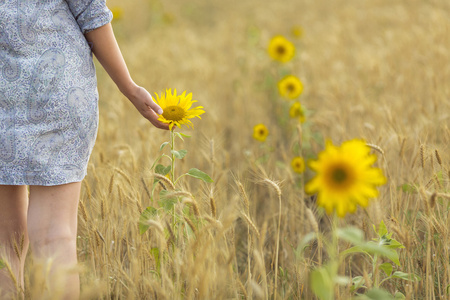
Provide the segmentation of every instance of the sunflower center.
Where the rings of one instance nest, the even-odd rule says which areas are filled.
[[[179,106],[169,106],[165,108],[162,115],[166,120],[173,121],[178,121],[182,120],[185,116],[185,110]]]
[[[330,168],[328,174],[328,176],[326,176],[326,182],[332,187],[336,189],[345,189],[350,187],[354,182],[354,176],[352,168],[347,165],[343,165],[339,164],[340,165],[335,165]]]
[[[287,86],[286,84],[286,89],[289,93],[293,93],[296,89],[296,87],[292,84],[288,84]]]
[[[345,182],[345,181],[348,177],[348,176],[345,170],[337,168],[333,171],[332,176],[333,181],[340,184],[340,183]]]
[[[277,45],[276,52],[280,55],[284,55],[286,52],[286,48],[284,46],[280,45],[278,47]]]
[[[259,132],[260,135],[262,136],[266,134],[266,131],[264,129],[260,129]]]

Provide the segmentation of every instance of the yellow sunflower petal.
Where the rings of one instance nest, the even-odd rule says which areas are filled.
[[[205,113],[202,106],[191,109],[192,103],[197,102],[192,100],[192,93],[187,94],[186,91],[177,96],[177,90],[166,89],[165,93],[161,93],[161,95],[156,94],[156,101],[160,106],[163,110],[163,114],[159,116],[158,120],[169,125],[170,130],[175,126],[180,127],[181,125],[185,125],[188,127],[193,126],[192,122],[188,120],[189,118],[200,117],[201,114]]]
[[[342,217],[356,210],[357,205],[365,207],[369,204],[369,199],[377,197],[379,192],[376,187],[384,184],[386,180],[381,169],[371,167],[376,160],[373,154],[370,154],[370,149],[363,140],[351,140],[343,143],[338,147],[327,141],[325,150],[319,153],[317,160],[309,162],[309,166],[317,174],[305,186],[305,191],[309,194],[314,193],[318,193],[318,205],[324,207],[328,214],[335,210],[338,216]]]

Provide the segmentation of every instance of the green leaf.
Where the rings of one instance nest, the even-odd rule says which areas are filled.
[[[158,275],[160,274],[160,268],[161,264],[160,257],[160,253],[159,248],[155,247],[153,247],[152,249],[151,247],[150,253],[154,258],[156,263],[156,267]]]
[[[390,293],[386,291],[381,289],[374,288],[370,290],[366,293],[366,294],[358,296],[356,299],[361,300],[394,300],[394,299]]]
[[[195,168],[191,168],[186,174],[192,177],[203,180],[205,182],[210,183],[214,181],[207,175],[207,174],[200,170]]]
[[[384,263],[379,266],[379,269],[383,270],[387,276],[390,276],[393,270],[393,268],[391,264],[389,263]]]
[[[311,272],[310,277],[310,284],[313,291],[317,297],[322,300],[333,300],[333,288],[334,290],[333,282],[325,268],[320,268]]]
[[[385,224],[384,223],[383,219],[380,223],[378,231],[378,236],[381,237],[387,234],[388,232]]]
[[[189,138],[192,136],[179,132],[178,133],[180,136]]]
[[[389,259],[397,265],[400,266],[399,257],[397,252],[395,249],[391,249],[385,245],[380,245],[371,241],[366,243],[363,247],[364,250],[372,254],[375,254],[383,256]]]
[[[356,245],[361,243],[364,242],[364,232],[359,229],[355,227],[348,227],[343,229],[339,228],[337,229],[337,233],[338,237],[351,243]]]
[[[158,202],[158,204],[162,207],[167,211],[173,210],[172,209],[173,207],[178,201],[177,197],[170,197],[170,191],[162,190],[160,192],[160,199]]]
[[[163,143],[162,143],[160,147],[160,151],[162,151],[164,147],[168,144],[169,144],[169,142],[165,142]]]
[[[362,287],[364,287],[365,280],[363,276],[357,276],[352,279],[352,285],[350,289],[351,292],[353,292],[357,290]]]
[[[149,227],[149,226],[147,223],[147,221],[157,215],[157,210],[154,208],[150,206],[149,205],[141,214],[139,220],[139,231],[141,235],[147,231]]]
[[[6,267],[6,265],[4,261],[0,259],[0,270]]]
[[[155,168],[155,173],[165,176],[166,175],[170,172],[171,168],[171,166],[170,165],[166,167],[160,164],[158,164]]]
[[[412,184],[410,184],[406,183],[402,185],[398,188],[400,189],[405,193],[417,193],[417,189],[418,190],[416,186]]]
[[[183,137],[187,137],[188,138],[192,136],[188,135],[187,135],[180,132],[175,132],[174,134],[179,138],[184,141]]]
[[[405,273],[403,272],[397,271],[393,273],[392,278],[397,278],[410,281],[420,281],[421,279],[420,277],[414,274]]]
[[[187,150],[171,150],[171,152],[177,159],[181,159],[184,158],[187,153]]]
[[[366,251],[360,246],[355,246],[350,248],[346,250],[345,250],[340,253],[341,256],[344,256],[349,254],[360,253],[366,254],[370,256],[370,253]]]
[[[393,249],[400,248],[405,248],[401,243],[394,239],[390,239],[389,243],[386,246]]]
[[[398,291],[394,294],[394,299],[397,300],[401,300],[406,299],[406,296],[402,293]]]

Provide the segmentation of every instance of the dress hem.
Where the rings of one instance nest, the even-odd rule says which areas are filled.
[[[86,177],[87,173],[86,171],[78,175],[73,176],[69,176],[66,178],[57,178],[59,179],[54,178],[52,179],[50,178],[47,180],[42,177],[51,177],[46,174],[38,174],[41,175],[34,178],[25,179],[23,175],[21,176],[8,176],[2,177],[0,174],[0,185],[15,185],[20,186],[18,185],[37,186],[55,186],[67,184],[71,183],[80,182]]]

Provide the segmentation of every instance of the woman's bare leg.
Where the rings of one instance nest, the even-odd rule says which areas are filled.
[[[34,257],[44,261],[48,259],[52,259],[52,273],[73,268],[77,265],[76,241],[77,237],[77,218],[78,206],[80,194],[81,182],[55,186],[30,186],[30,197],[28,215],[28,231],[30,239],[30,244]],[[65,286],[63,287],[65,292],[64,299],[79,299],[80,290],[79,275],[75,272],[67,272],[64,281]]]
[[[3,299],[10,293],[17,294],[16,286],[23,289],[24,283],[23,274],[25,258],[28,248],[27,226],[28,192],[26,186],[22,186],[0,185],[0,257],[10,265],[15,281],[11,277],[11,275],[7,268],[0,269],[0,298]]]

